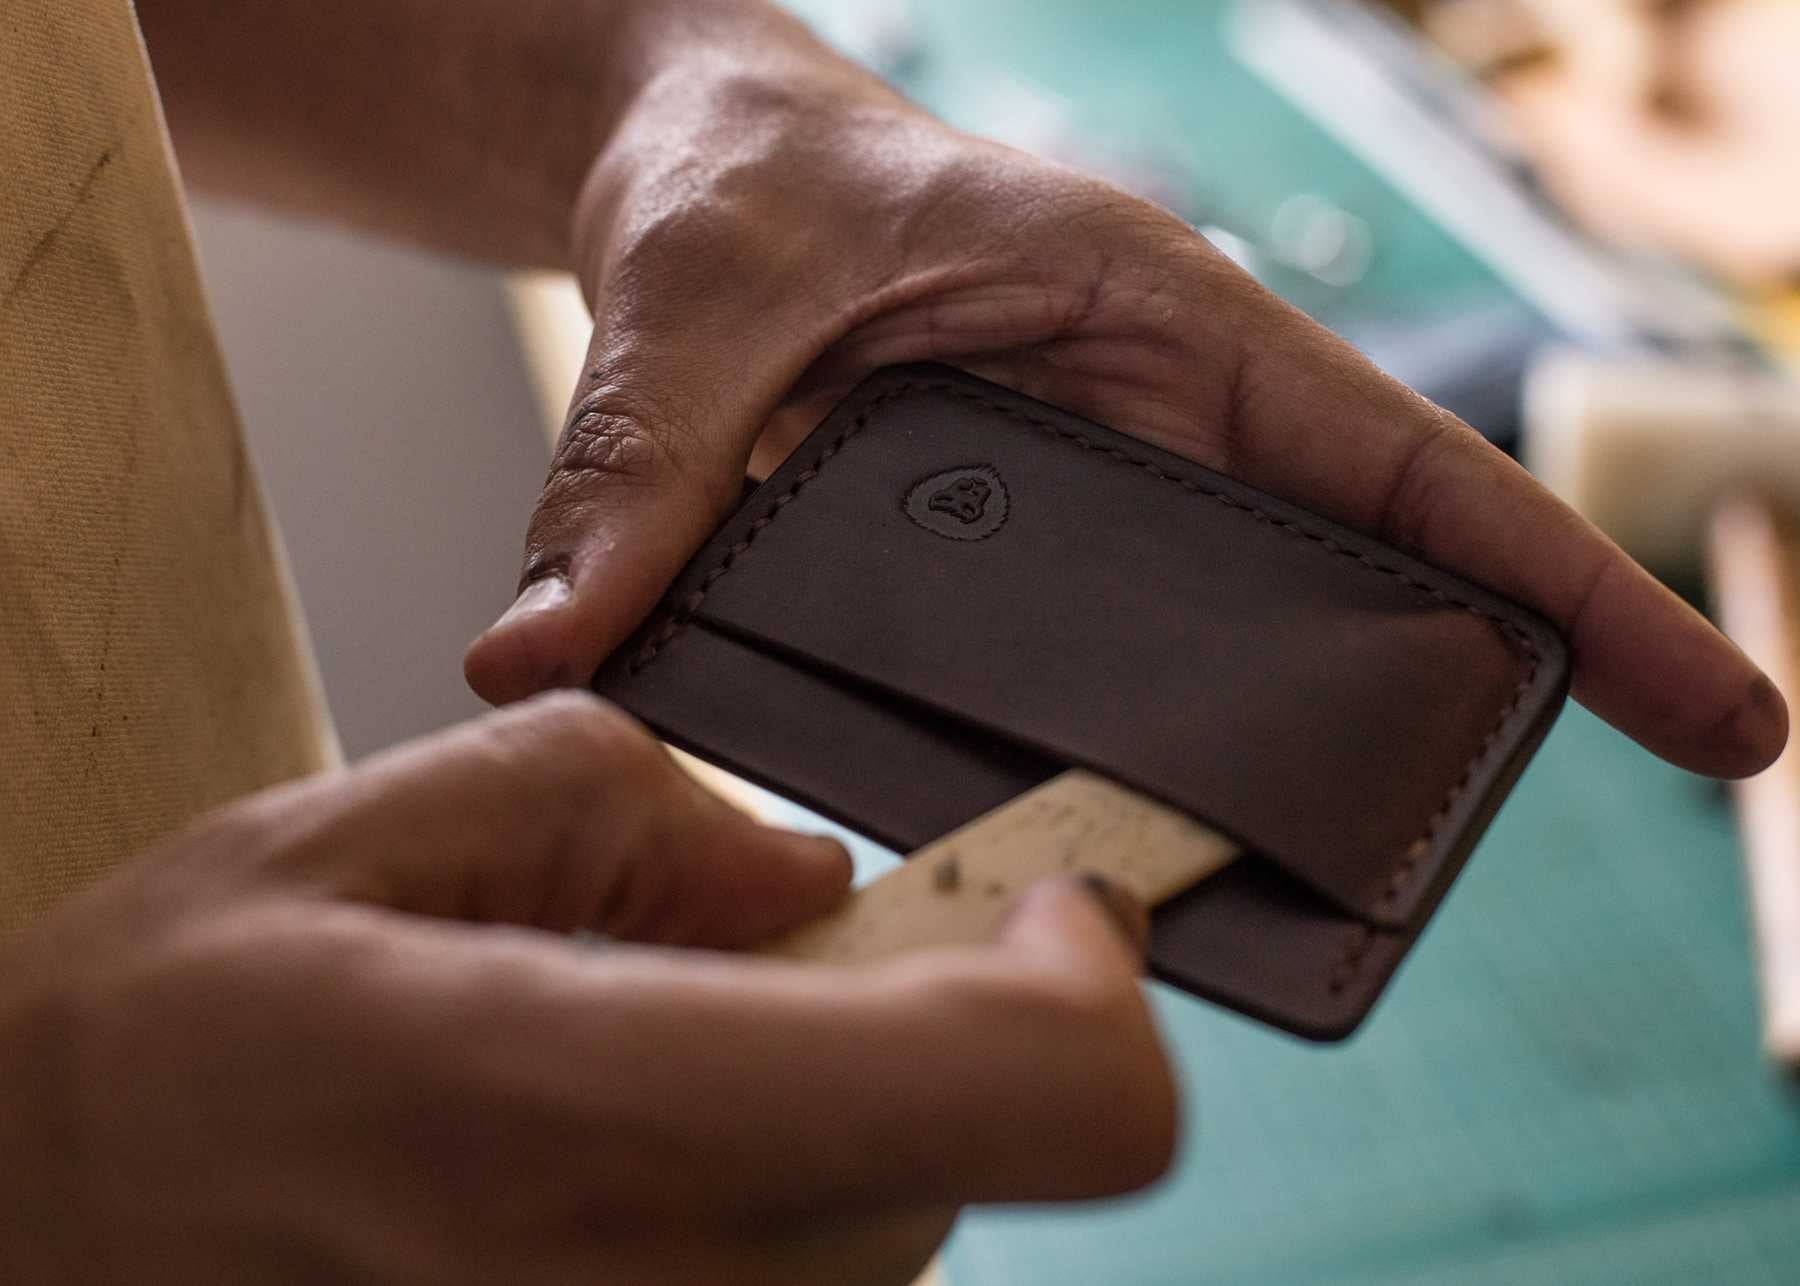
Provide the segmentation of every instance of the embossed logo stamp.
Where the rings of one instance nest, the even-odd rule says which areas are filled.
[[[1010,498],[999,472],[990,465],[970,465],[937,473],[916,484],[909,492],[904,503],[904,510],[913,522],[934,534],[958,541],[979,541],[995,535],[1005,523],[1009,512]]]

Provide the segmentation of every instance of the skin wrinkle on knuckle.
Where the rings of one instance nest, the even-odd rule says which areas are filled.
[[[536,699],[521,717],[526,763],[536,778],[549,780],[557,787],[574,787],[588,781],[595,765],[604,765],[609,773],[627,772],[640,776],[644,763],[659,751],[648,737],[615,708],[583,691],[559,691]]]
[[[1454,482],[1448,475],[1452,462],[1472,449],[1481,449],[1470,431],[1446,412],[1426,402],[1431,414],[1431,424],[1413,441],[1398,464],[1380,505],[1374,529],[1384,539],[1406,549],[1418,550],[1427,547],[1432,524],[1442,516],[1441,490]]]
[[[815,276],[836,264],[866,288],[908,258],[923,211],[968,191],[968,184],[931,184],[932,140],[948,133],[933,121],[928,127],[904,103],[852,106],[826,116],[805,110],[812,99],[760,82],[744,87],[752,95],[775,94],[777,102],[750,119],[763,123],[756,129],[735,128],[704,149],[686,149],[674,159],[643,158],[628,214],[616,222],[609,279],[613,284],[654,281],[662,292],[690,285],[702,299],[714,292],[719,265],[728,265],[739,285],[737,296],[778,304],[787,297],[796,274]],[[848,259],[831,231],[848,226],[868,230],[864,251]],[[886,266],[872,262],[871,249],[887,247]],[[896,146],[899,137],[915,145]]]
[[[1617,557],[1598,559],[1591,572],[1574,592],[1569,603],[1560,615],[1560,625],[1569,638],[1572,658],[1578,675],[1586,668],[1584,650],[1589,638],[1592,625],[1589,614],[1596,604],[1605,601],[1602,591],[1621,574],[1631,574],[1630,564]]]
[[[559,442],[552,468],[551,487],[564,480],[601,478],[621,485],[654,487],[676,468],[669,443],[650,427],[651,421],[634,411],[615,408],[611,396],[588,398],[576,411]]]
[[[884,223],[907,257],[939,258],[947,249],[979,258],[1019,245],[1027,232],[1034,202],[1028,194],[1037,166],[1020,167],[1020,158],[1007,149],[937,133],[926,138],[904,170],[888,167],[882,176],[898,181],[898,191]],[[1011,187],[1016,200],[1007,203],[1007,219],[996,219],[992,197],[997,187]]]
[[[576,554],[570,547],[619,510],[629,511],[646,496],[678,492],[719,515],[729,510],[737,495],[742,470],[704,468],[716,449],[694,417],[708,413],[704,405],[679,412],[674,405],[646,401],[634,388],[645,380],[621,359],[605,356],[591,360],[591,379],[605,382],[581,397],[559,442],[528,533],[524,581],[529,582],[552,572],[567,572]],[[704,374],[697,372],[676,384],[692,384]],[[632,393],[621,390],[622,382],[634,385]]]
[[[560,691],[542,696],[475,727],[466,751],[479,778],[497,784],[490,807],[504,812],[508,820],[498,833],[534,834],[549,828],[562,835],[577,829],[584,818],[595,775],[594,764],[615,753],[617,716],[596,699],[582,692]]]
[[[608,301],[625,300],[642,307],[646,302],[659,305],[670,298],[693,305],[706,297],[702,288],[720,268],[751,248],[743,208],[708,191],[711,179],[701,174],[663,177],[658,188],[678,181],[683,190],[662,190],[639,194],[609,250],[602,293]]]
[[[561,820],[554,852],[567,860],[578,850],[592,850],[597,835],[604,835],[604,849],[611,855],[655,856],[677,850],[696,823],[691,810],[679,806],[692,798],[684,789],[687,782],[662,746],[620,712],[591,697],[570,692],[556,713],[557,723],[540,751],[539,762],[546,764],[541,779],[554,794]],[[641,877],[610,884],[602,913],[620,912],[619,898],[654,892]],[[625,872],[674,870],[669,862],[634,861],[616,865]]]
[[[1108,336],[1135,359],[1120,375],[1136,388],[1171,390],[1159,397],[1137,397],[1143,430],[1211,468],[1230,473],[1251,416],[1246,408],[1248,365],[1242,346],[1246,325],[1231,322],[1266,310],[1265,290],[1184,225],[1174,232],[1158,229],[1155,255],[1129,240],[1112,251],[1106,277],[1082,326],[1101,337]]]
[[[838,172],[834,165],[807,162],[823,145],[812,134],[766,128],[738,131],[699,151],[684,149],[669,158],[645,161],[629,190],[607,246],[600,293],[612,298],[622,294],[655,301],[686,300],[696,307],[716,296],[720,270],[730,271],[736,298],[779,300],[798,272],[823,262],[828,231],[846,224],[826,211],[849,215],[858,207],[851,185],[821,183],[819,176]]]

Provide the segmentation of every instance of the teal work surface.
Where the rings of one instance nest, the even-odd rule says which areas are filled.
[[[1579,709],[1570,708],[1365,1030],[1344,1047],[1308,1047],[1171,991],[1157,997],[1190,1104],[1185,1143],[1175,1174],[1149,1196],[1099,1207],[975,1212],[964,1219],[947,1253],[951,1286],[1395,1286],[1569,1283],[1573,1286],[1767,1286],[1800,1283],[1800,1102],[1761,1062],[1737,842],[1723,793],[1652,759]],[[972,129],[1004,125],[990,82],[1028,83],[1063,101],[1073,122],[1103,139],[1155,138],[1208,218],[1254,232],[1291,193],[1317,192],[1365,217],[1377,235],[1374,269],[1349,297],[1271,280],[1321,317],[1375,303],[1427,311],[1436,297],[1498,288],[1472,256],[1230,59],[1218,0],[798,0],[791,6],[850,44],[872,16],[911,10],[916,48],[900,80],[928,104]]]
[[[1727,804],[1715,788],[1659,763],[1580,709],[1569,710],[1372,1019],[1348,1045],[1310,1047],[1161,988],[1158,1003],[1189,1102],[1183,1153],[1173,1176],[1148,1197],[1083,1209],[976,1212],[963,1221],[948,1257],[953,1286],[1230,1283],[1234,1286],[1384,1286],[1413,1283],[1746,1286],[1800,1283],[1800,1108],[1787,1085],[1762,1064],[1736,848]]]

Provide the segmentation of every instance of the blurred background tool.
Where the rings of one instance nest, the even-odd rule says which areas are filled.
[[[1719,358],[1746,352],[1730,301],[1714,285],[1672,258],[1646,257],[1592,235],[1543,189],[1535,157],[1519,148],[1517,134],[1493,94],[1380,8],[1350,0],[1239,0],[1231,10],[1227,36],[1238,59],[1431,217],[1543,319],[1548,339],[1619,353],[1679,350]],[[1404,6],[1435,14],[1437,6]]]
[[[1507,121],[1550,192],[1587,225],[1612,241],[1674,253],[1735,282],[1751,285],[1791,278],[1800,268],[1800,161],[1800,97],[1792,81],[1800,50],[1800,7],[1789,0],[1442,0],[1412,7],[1443,48],[1494,86]]]
[[[1765,1045],[1773,1058],[1800,1069],[1800,750],[1791,747],[1771,770],[1735,786],[1746,846],[1763,994]],[[1715,601],[1726,629],[1784,692],[1800,692],[1800,535],[1791,516],[1754,501],[1726,505],[1715,518],[1711,543]]]
[[[1644,564],[1676,585],[1691,585],[1710,567],[1713,606],[1729,631],[1785,692],[1793,693],[1800,664],[1800,561],[1796,561],[1793,514],[1800,510],[1800,383],[1788,377],[1737,370],[1619,364],[1571,354],[1546,361],[1534,375],[1527,399],[1527,462],[1543,480]],[[1800,753],[1791,749],[1772,770],[1737,788],[1758,947],[1766,1048],[1770,1056],[1800,1071]]]

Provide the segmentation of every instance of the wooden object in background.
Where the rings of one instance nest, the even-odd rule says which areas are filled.
[[[1735,786],[1746,856],[1763,1001],[1765,1047],[1772,1058],[1800,1069],[1800,749],[1792,742],[1773,768]],[[1800,693],[1800,538],[1792,519],[1766,503],[1744,498],[1720,509],[1712,528],[1712,588],[1719,615],[1731,636],[1791,700]]]

